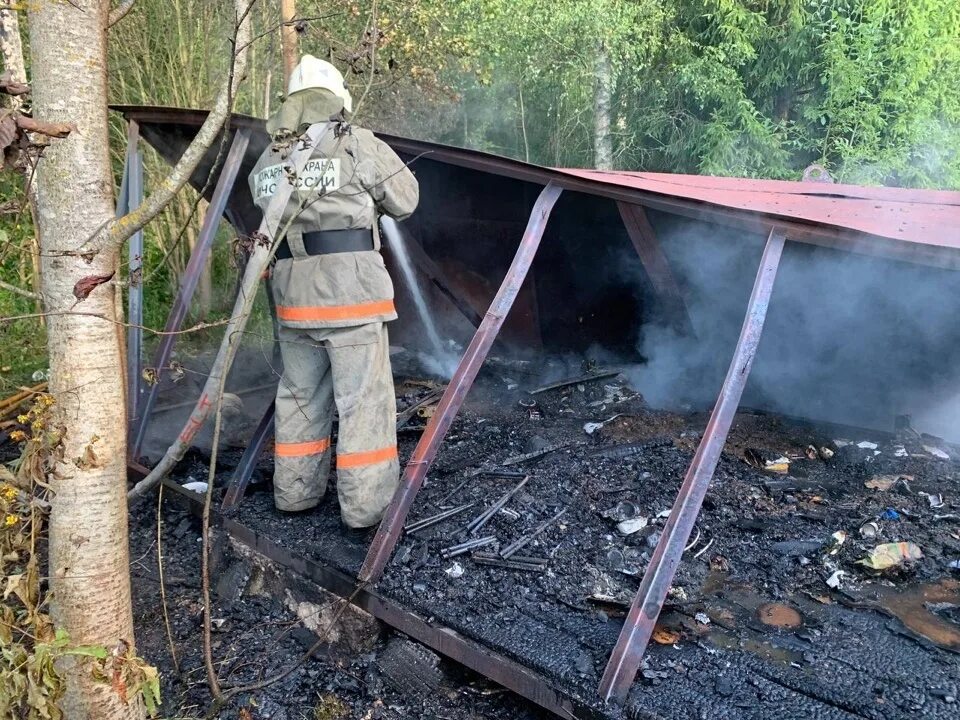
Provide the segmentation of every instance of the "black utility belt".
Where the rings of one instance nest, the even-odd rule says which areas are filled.
[[[372,229],[350,229],[309,232],[302,235],[302,241],[305,252],[310,256],[334,253],[368,251],[375,249]],[[278,245],[275,255],[276,259],[289,259],[293,257],[286,238]]]

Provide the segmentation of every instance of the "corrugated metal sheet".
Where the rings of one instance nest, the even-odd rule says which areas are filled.
[[[925,190],[833,184],[634,172],[608,172],[564,168],[563,173],[591,181],[709,203],[717,206],[837,227],[901,241],[960,248],[960,192]]]

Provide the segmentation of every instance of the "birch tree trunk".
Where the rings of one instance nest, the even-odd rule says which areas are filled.
[[[613,170],[613,147],[611,131],[611,112],[613,77],[613,72],[609,49],[601,42],[597,48],[596,65],[594,108],[594,163],[596,169],[605,170]]]
[[[0,8],[0,57],[2,57],[4,71],[10,73],[12,80],[23,83],[27,82],[24,58],[22,47],[17,10],[13,8]],[[23,105],[23,96],[10,96],[6,98],[9,107],[18,111]]]
[[[109,282],[93,289],[79,309],[106,319],[64,313],[77,301],[72,292],[79,280],[110,276],[118,267],[118,247],[108,247],[85,259],[74,251],[114,217],[113,179],[109,162],[107,107],[106,36],[109,8],[108,0],[39,0],[29,4],[30,45],[33,74],[33,106],[37,117],[75,125],[76,131],[49,146],[37,168],[37,211],[42,259],[42,289],[49,316],[50,389],[56,400],[57,419],[63,433],[61,450],[49,478],[54,492],[49,527],[49,572],[54,601],[52,610],[55,624],[68,630],[71,643],[101,645],[113,650],[122,640],[134,646],[129,574],[127,510],[125,499],[126,436],[122,362],[113,287]],[[125,705],[109,684],[98,682],[83,668],[66,664],[67,689],[62,708],[70,720],[143,719],[144,711],[139,699]]]
[[[125,240],[159,214],[185,184],[222,127],[244,74],[250,41],[249,11],[255,0],[235,0],[235,62],[200,130],[171,172],[136,210],[116,221],[108,140],[106,47],[110,0],[33,0],[28,4],[34,114],[38,117],[74,125],[69,137],[48,147],[37,167],[37,223],[43,260],[42,289],[49,318],[48,343],[51,372],[50,389],[56,401],[56,426],[62,436],[48,478],[54,492],[49,523],[49,569],[54,623],[69,633],[71,643],[134,649],[129,567],[126,489],[126,425],[121,316],[111,284]],[[89,670],[68,658],[63,663],[68,682],[62,708],[68,720],[142,720],[146,714],[138,695],[125,704],[111,684],[95,681]],[[115,20],[133,5],[125,0],[113,15]]]

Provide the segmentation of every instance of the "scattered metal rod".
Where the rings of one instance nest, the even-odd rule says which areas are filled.
[[[591,382],[617,376],[621,373],[616,370],[599,372],[566,379],[538,387],[532,390],[528,391],[531,396],[552,390],[563,388],[568,386]]]
[[[466,478],[440,499],[436,504],[438,507],[444,505],[447,500],[457,493],[467,485],[472,478],[472,476],[469,476]]]
[[[470,534],[475,534],[501,509],[524,487],[529,480],[529,476],[525,476],[517,485],[505,493],[492,505],[468,524],[466,529]]]
[[[430,392],[423,398],[401,412],[397,416],[397,429],[400,430],[410,421],[420,408],[441,397],[445,388],[439,388]]]
[[[527,475],[527,473],[520,471],[489,469],[482,468],[474,470],[469,473],[469,477],[483,476],[488,477],[508,479],[521,479]]]
[[[519,550],[527,545],[556,521],[566,513],[567,509],[566,507],[547,520],[544,521],[531,532],[517,540],[499,552],[502,559],[508,559]]]
[[[446,559],[454,557],[465,553],[477,548],[486,546],[496,542],[496,536],[492,535],[481,538],[470,540],[463,543],[445,548],[441,550],[442,557]]]
[[[478,564],[508,569],[541,572],[546,569],[549,561],[545,558],[539,558],[523,556],[515,556],[510,559],[506,560],[494,553],[478,552],[471,553],[471,559]]]
[[[501,464],[504,466],[517,464],[541,457],[545,455],[570,446],[575,443],[568,442],[546,447],[536,451],[510,457],[504,460]]]
[[[471,502],[454,508],[440,512],[434,515],[408,524],[404,528],[405,534],[411,534],[427,528],[439,523],[468,509],[475,504]]]
[[[696,559],[703,555],[712,545],[714,542],[715,538],[711,538],[711,540],[702,548],[698,552],[694,554],[694,559]]]

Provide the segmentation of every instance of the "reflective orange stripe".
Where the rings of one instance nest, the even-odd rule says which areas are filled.
[[[278,319],[292,321],[323,321],[358,320],[395,312],[394,300],[383,300],[352,305],[332,306],[277,306]]]
[[[398,453],[396,445],[371,451],[351,453],[338,453],[336,463],[337,469],[347,469],[370,465],[395,459],[398,459]]]
[[[296,443],[286,443],[276,442],[275,447],[276,455],[282,457],[300,457],[324,452],[330,448],[330,438],[325,438],[320,440],[300,442]]]

